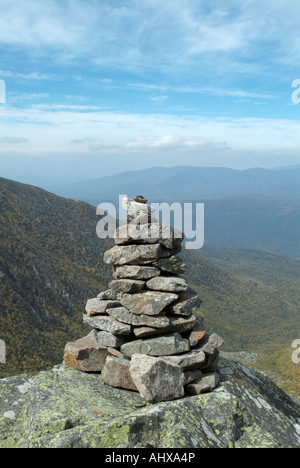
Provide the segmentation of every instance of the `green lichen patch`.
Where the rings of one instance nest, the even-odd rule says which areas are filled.
[[[24,409],[26,394],[31,387],[34,375],[21,375],[0,380],[0,448],[13,447],[18,439],[20,438],[23,428],[22,413]]]
[[[211,393],[155,404],[146,404],[138,393],[112,388],[104,384],[101,375],[82,373],[62,365],[51,371],[42,372],[34,377],[25,376],[15,377],[0,381],[0,426],[1,430],[0,447],[35,448],[135,448],[143,447],[164,448],[264,448],[291,447],[300,448],[300,408],[262,374],[232,361],[222,359],[220,364],[222,377],[220,385]],[[10,419],[12,409],[16,410],[14,418]]]

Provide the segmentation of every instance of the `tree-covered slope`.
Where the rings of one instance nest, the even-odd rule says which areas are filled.
[[[103,253],[108,247],[108,243],[97,238],[95,230],[96,222],[95,209],[87,204],[64,199],[39,189],[0,178],[0,338],[6,342],[7,352],[7,365],[0,365],[0,376],[41,369],[61,361],[64,344],[82,333],[81,316],[83,312],[86,299],[99,292],[108,280],[108,271],[102,260]]]
[[[270,251],[265,251],[240,247],[216,246],[205,246],[199,253],[188,251],[184,252],[185,261],[189,264],[188,278],[198,292],[203,301],[202,311],[210,328],[221,334],[225,340],[225,349],[229,351],[245,351],[259,354],[257,365],[260,369],[267,371],[286,390],[300,396],[300,365],[293,363],[292,358],[293,351],[292,346],[293,341],[300,338],[300,262]]]
[[[265,249],[271,250],[295,258],[300,259],[300,200],[281,200],[258,195],[248,195],[246,196],[237,196],[215,200],[205,200],[205,236],[207,244],[214,244],[238,246],[242,246],[250,248]]]

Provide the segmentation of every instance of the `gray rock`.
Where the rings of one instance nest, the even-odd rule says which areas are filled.
[[[66,366],[58,366],[53,370],[44,371],[34,375],[23,375],[0,380],[0,448],[107,448],[116,449],[121,446],[127,449],[151,446],[154,450],[169,447],[195,450],[201,448],[300,448],[300,430],[299,425],[300,407],[295,403],[265,375],[231,360],[222,358],[220,365],[227,370],[218,387],[213,392],[147,406],[139,393],[113,388],[103,384],[102,375],[79,372]],[[18,387],[28,384],[32,385],[26,394],[19,393]],[[3,414],[12,411],[16,414],[14,420],[4,419]]]
[[[129,215],[127,218],[127,220],[128,224],[132,225],[135,224],[139,226],[141,226],[145,224],[156,223],[160,222],[159,221],[154,215],[153,213],[138,213],[140,214],[133,215]]]
[[[123,266],[115,267],[114,276],[117,279],[130,279],[147,280],[156,277],[160,275],[160,271],[158,268],[149,266],[131,265],[127,265]]]
[[[109,285],[111,289],[117,292],[128,293],[133,293],[141,291],[144,287],[145,286],[145,282],[144,281],[128,279],[118,279],[120,280],[115,280],[111,281]]]
[[[137,354],[132,357],[130,365],[130,372],[133,380],[141,396],[149,403],[156,403],[162,401],[167,401],[177,399],[184,396],[184,376],[182,370],[178,367],[167,363],[160,359],[138,354]]]
[[[164,328],[155,328],[147,326],[142,326],[140,327],[134,328],[133,332],[136,337],[139,338],[145,338],[162,335],[163,334],[168,333],[168,327]]]
[[[122,293],[109,289],[107,290],[102,292],[97,296],[98,299],[103,300],[110,300],[120,302],[122,295]]]
[[[83,320],[84,323],[89,325],[93,328],[98,330],[105,331],[109,332],[116,335],[131,335],[131,326],[117,321],[112,318],[113,317],[107,316],[91,317],[84,315]]]
[[[190,349],[188,341],[186,339],[182,338],[180,334],[176,333],[169,335],[165,335],[153,338],[142,340],[138,340],[126,343],[121,347],[121,351],[126,357],[130,357],[134,354],[143,354],[153,356],[166,356],[188,352]]]
[[[127,211],[127,222],[130,223],[142,223],[143,218],[145,218],[145,222],[150,222],[153,215],[155,211],[151,206],[144,203],[137,202],[127,198],[123,198],[122,203],[123,209]]]
[[[134,197],[134,201],[138,203],[146,204],[149,201],[146,198],[141,195],[137,195]]]
[[[174,332],[183,333],[191,330],[196,322],[196,317],[192,315],[187,318],[183,317],[172,317],[168,316],[166,317],[169,321],[169,325],[164,328],[159,329],[155,328],[147,327],[143,327],[134,329],[135,336],[139,338],[143,338],[157,335],[173,333]]]
[[[122,205],[123,209],[128,211],[129,213],[132,212],[136,213],[137,212],[155,212],[155,211],[151,206],[144,203],[144,201],[140,202],[136,200],[133,200],[129,198],[123,198],[122,203]],[[140,196],[143,198],[145,197]]]
[[[176,315],[187,316],[191,315],[193,313],[198,310],[202,302],[199,297],[197,293],[189,287],[188,287],[186,291],[180,293],[178,300],[168,308],[169,312]]]
[[[220,381],[220,377],[218,373],[214,373],[210,374],[204,375],[198,380],[197,380],[193,383],[187,386],[186,390],[189,395],[199,395],[208,392],[210,392],[215,389],[218,385]]]
[[[133,314],[124,307],[120,307],[122,308],[117,308],[108,310],[109,315],[118,321],[132,325],[136,327],[145,326],[156,328],[166,328],[169,324],[169,318],[162,316],[157,316],[139,315]]]
[[[109,355],[107,348],[99,344],[92,333],[86,337],[78,340],[75,342],[70,342],[66,345],[65,350],[64,361],[68,366],[81,371],[86,372],[101,372],[105,364],[108,353]]]
[[[172,251],[180,252],[182,242],[184,238],[184,234],[170,226],[160,223],[154,223],[150,223],[139,225],[134,224],[124,225],[117,229],[115,236],[115,242],[117,245],[136,244],[159,244]]]
[[[173,317],[168,316],[168,317],[170,321],[170,328],[172,331],[176,331],[180,333],[183,333],[192,330],[196,322],[197,318],[193,315],[186,317],[181,317],[177,316]]]
[[[198,317],[191,333],[189,337],[189,341],[192,348],[197,346],[202,340],[204,338],[208,335],[204,327],[203,319],[199,317]]]
[[[142,315],[148,315],[155,316],[160,314],[165,308],[167,306],[178,299],[178,295],[176,294],[159,292],[155,291],[145,291],[140,293],[134,294],[124,294],[121,300],[121,305],[130,310],[133,314]]]
[[[121,306],[119,301],[106,300],[102,300],[98,298],[93,298],[95,299],[89,299],[87,302],[86,307],[85,309],[89,317],[90,316],[94,316],[98,315],[105,314],[108,308],[112,308]]]
[[[184,274],[186,270],[186,266],[181,259],[181,258],[175,255],[173,255],[167,258],[163,258],[163,257],[154,262],[154,265],[161,269],[163,271],[177,275]]]
[[[224,340],[218,335],[214,333],[215,334],[209,335],[207,335],[204,340],[200,342],[200,343],[197,347],[197,349],[202,351],[207,355],[214,355],[216,350],[218,349],[224,344]]]
[[[130,365],[130,361],[125,359],[119,359],[113,356],[109,356],[106,361],[105,365],[103,369],[102,374],[103,379],[106,384],[116,388],[120,388],[133,391],[138,391],[136,386],[133,380],[129,369]]]
[[[150,279],[147,283],[146,282],[147,286],[150,290],[154,290],[166,292],[179,292],[186,291],[188,286],[185,280],[181,278],[177,277],[168,277],[158,276],[160,277]]]
[[[0,379],[0,448],[13,448],[20,435],[20,431],[22,431],[23,425],[23,419],[24,401],[34,382],[35,374],[26,374]],[[12,411],[15,415],[13,420],[4,417],[5,414],[9,414]],[[28,392],[20,392],[20,388],[27,388]],[[84,375],[78,372],[77,372],[77,374]]]
[[[108,349],[109,355],[115,357],[119,359],[125,359],[125,357],[118,349],[110,347],[106,348]]]
[[[202,372],[199,370],[195,370],[193,371],[188,371],[184,372],[184,386],[185,386],[196,381],[196,380],[200,380],[202,377]]]
[[[205,374],[210,373],[217,372],[218,370],[219,363],[220,357],[220,353],[218,349],[217,348],[213,354],[206,354],[206,361],[202,369],[201,369]]]
[[[124,344],[125,340],[125,339],[120,336],[116,336],[109,332],[105,331],[99,331],[101,332],[97,332],[97,334],[96,339],[99,344],[103,346],[115,348],[119,348]]]
[[[169,252],[163,249],[160,244],[154,244],[152,245],[136,245],[120,246],[116,246],[104,253],[104,262],[108,264],[120,266],[128,264],[139,265],[146,265],[154,262],[158,260],[163,257],[167,257],[169,254]]]
[[[185,370],[194,370],[201,369],[205,363],[206,359],[205,353],[201,352],[192,352],[190,353],[184,354],[180,356],[176,356],[162,357],[167,362],[180,367]]]

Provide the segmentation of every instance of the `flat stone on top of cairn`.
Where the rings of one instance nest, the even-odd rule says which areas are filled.
[[[186,266],[178,255],[184,238],[183,233],[169,226],[159,223],[154,216],[154,211],[142,195],[136,195],[133,201],[127,198],[123,200],[123,206],[127,211],[127,225],[121,226],[115,233],[115,246],[104,254],[104,262],[113,266],[113,277],[108,289],[100,293],[97,298],[88,300],[83,321],[92,328],[91,334],[87,337],[66,345],[64,358],[67,365],[83,372],[102,372],[104,383],[111,386],[132,391],[138,391],[147,402],[155,402],[181,398],[185,395],[198,394],[213,390],[218,384],[218,349],[224,342],[217,334],[208,335],[204,327],[202,317],[194,315],[202,304],[198,294],[190,288],[181,275],[185,272]]]

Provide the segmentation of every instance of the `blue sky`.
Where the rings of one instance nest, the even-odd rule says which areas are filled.
[[[55,180],[59,183],[99,177],[129,169],[140,169],[156,165],[228,166],[241,169],[255,166],[268,167],[285,166],[300,163],[300,104],[292,103],[292,83],[300,77],[300,2],[295,0],[62,0],[0,0],[0,79],[6,83],[6,103],[2,103],[0,89],[0,176],[42,185]]]

